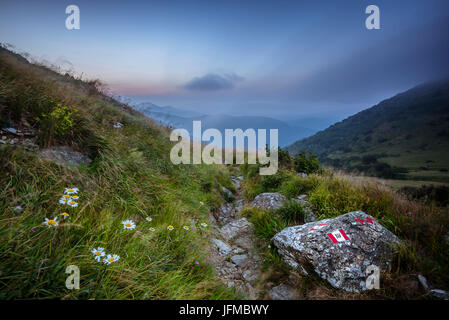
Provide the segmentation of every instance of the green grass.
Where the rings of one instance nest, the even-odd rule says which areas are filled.
[[[404,244],[400,249],[398,257],[394,262],[393,273],[384,276],[385,281],[382,290],[349,297],[359,299],[371,298],[384,299],[412,299],[421,298],[421,292],[411,290],[407,287],[408,279],[416,278],[416,274],[424,274],[433,286],[445,289],[449,288],[449,248],[443,237],[449,230],[449,213],[447,208],[438,208],[432,205],[407,200],[405,197],[380,183],[382,179],[376,179],[359,177],[355,178],[324,169],[321,174],[312,174],[307,178],[298,178],[295,173],[280,167],[278,179],[283,178],[281,186],[270,190],[282,193],[289,198],[294,198],[299,194],[308,194],[308,200],[319,220],[338,216],[348,212],[361,210],[375,217],[381,224],[404,240]],[[282,208],[274,211],[263,211],[255,209],[248,209],[243,212],[254,223],[256,234],[264,243],[262,251],[265,260],[264,269],[268,273],[267,279],[275,278],[277,282],[287,281],[290,273],[279,265],[280,258],[273,248],[267,249],[273,236],[287,226],[302,224],[303,209],[296,202],[287,202]],[[297,290],[303,288],[324,290],[327,298],[348,298],[350,295],[343,295],[313,277],[301,280]],[[255,177],[243,181],[243,193],[249,194],[258,189],[264,190],[259,178]]]
[[[87,83],[77,82],[72,79],[64,80],[49,70],[24,63],[2,52],[0,56],[1,69],[0,76],[0,101],[8,108],[2,112],[2,123],[25,120],[37,129],[42,129],[43,123],[34,116],[41,114],[51,114],[57,107],[57,103],[67,107],[77,118],[75,122],[82,125],[72,127],[69,120],[63,128],[56,129],[46,136],[39,134],[41,146],[68,145],[89,155],[94,160],[89,166],[67,167],[42,159],[38,156],[10,146],[0,149],[0,299],[58,298],[63,299],[233,299],[237,297],[233,290],[223,287],[214,275],[213,268],[205,262],[210,228],[199,228],[200,223],[209,219],[209,211],[222,205],[221,185],[232,188],[228,170],[222,166],[203,166],[173,165],[169,158],[171,144],[166,130],[125,107],[113,105],[99,92],[92,93]],[[70,208],[57,203],[66,187],[79,187],[78,208]],[[68,290],[65,285],[66,276],[65,270],[68,265],[78,265],[81,277],[79,290]],[[118,254],[121,260],[107,266],[94,260],[91,249],[103,246],[107,253]],[[45,218],[57,217],[59,224],[58,228],[48,228],[42,224]],[[137,226],[135,230],[124,230],[121,221],[132,218]],[[125,126],[119,130],[111,128],[115,121],[121,121]],[[187,232],[181,228],[192,223],[197,227]],[[61,215],[65,211],[71,216],[63,220]],[[174,231],[167,231],[168,225],[174,225]],[[151,223],[144,220],[148,216],[153,217]],[[13,210],[17,206],[22,206],[22,211]]]

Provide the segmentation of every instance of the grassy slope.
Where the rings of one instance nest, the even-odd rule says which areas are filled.
[[[417,274],[424,274],[433,286],[440,288],[449,289],[449,248],[443,237],[449,230],[449,215],[448,208],[436,208],[435,206],[409,201],[389,188],[371,180],[361,180],[327,170],[319,174],[313,174],[306,178],[297,177],[296,173],[286,168],[281,168],[276,175],[264,177],[257,175],[257,167],[245,165],[241,167],[245,177],[243,184],[243,194],[248,202],[261,192],[279,192],[290,199],[306,193],[318,219],[333,217],[349,212],[361,210],[375,217],[381,224],[405,241],[390,273],[381,276],[381,289],[361,294],[352,294],[335,289],[316,276],[302,277],[292,272],[282,261],[270,241],[275,234],[286,227],[303,223],[303,211],[299,205],[293,202],[287,204],[275,213],[247,207],[242,212],[254,223],[257,235],[264,243],[261,248],[265,263],[265,284],[274,283],[294,282],[303,299],[415,299],[424,297],[424,292],[420,289],[416,279]]]
[[[318,155],[321,162],[339,167],[352,168],[358,169],[366,172],[368,168],[361,167],[361,157],[368,155],[377,155],[379,162],[386,163],[393,167],[405,168],[410,171],[405,176],[413,180],[421,180],[449,182],[449,161],[449,97],[449,80],[435,83],[431,83],[417,87],[386,100],[371,108],[363,111],[318,133],[313,136],[295,143],[287,148],[291,152],[297,152],[304,149],[309,149]]]
[[[0,299],[24,298],[117,299],[224,299],[236,297],[233,292],[222,287],[213,275],[212,268],[202,263],[206,251],[208,228],[186,231],[181,228],[195,218],[197,227],[201,221],[208,221],[208,211],[220,205],[223,200],[219,192],[219,183],[231,188],[227,169],[216,166],[173,166],[168,158],[171,145],[166,131],[134,112],[102,95],[92,84],[57,74],[46,68],[32,65],[6,51],[0,50],[0,103],[2,107],[2,125],[8,125],[11,120],[22,125],[25,121],[39,130],[40,146],[65,144],[90,155],[94,161],[89,167],[69,168],[42,159],[19,148],[5,147],[0,150]],[[70,107],[74,127],[59,133],[56,124],[41,115],[48,115],[57,107],[56,102]],[[65,288],[65,268],[71,264],[79,266],[81,274],[81,289],[70,291]],[[79,206],[73,209],[60,205],[58,201],[65,187],[77,186],[80,190]],[[98,246],[121,257],[119,261],[106,267],[92,258],[91,249]],[[52,218],[57,216],[60,223],[59,227],[50,229],[43,225],[44,218]],[[121,222],[126,219],[133,219],[137,225],[136,230],[123,230]],[[118,130],[111,127],[115,121],[123,122],[124,128]],[[71,217],[63,222],[60,215],[65,210]],[[13,210],[18,204],[23,208],[22,213]],[[166,230],[169,224],[176,228],[172,231]],[[145,221],[146,216],[152,216],[152,222]],[[154,233],[148,227],[155,227]]]

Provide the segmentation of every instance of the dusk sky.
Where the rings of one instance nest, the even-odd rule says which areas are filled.
[[[266,115],[282,119],[309,116],[343,118],[423,82],[449,76],[449,0],[409,1],[355,0],[307,1],[237,1],[223,0],[193,1],[93,1],[44,1],[0,0],[0,42],[12,44],[18,52],[27,52],[35,59],[48,61],[73,70],[87,78],[98,78],[104,81],[115,94],[130,97],[135,101],[149,101],[159,105],[170,105],[206,113],[225,113],[233,115]],[[65,8],[72,3],[80,7],[81,30],[66,30],[65,25]],[[372,3],[380,8],[381,30],[366,30],[365,25],[365,8]]]

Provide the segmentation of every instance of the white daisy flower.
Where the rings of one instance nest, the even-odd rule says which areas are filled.
[[[70,198],[67,198],[63,196],[63,198],[62,196],[59,200],[59,203],[63,205],[66,205],[68,201]]]
[[[74,202],[76,201],[70,200],[66,203],[71,207],[74,208],[78,206],[78,203]]]
[[[123,225],[125,230],[126,229],[127,229],[131,230],[135,228],[136,227],[135,223],[131,220],[126,220],[121,222]]]
[[[75,200],[79,199],[79,196],[75,195],[74,194],[71,198]]]
[[[64,212],[60,215],[62,215],[64,219],[70,216],[69,215],[67,212]]]
[[[155,231],[155,228],[154,227],[150,227],[149,230],[153,232]]]
[[[183,227],[183,229],[188,231],[189,229],[190,231],[190,227],[186,225]]]
[[[171,225],[169,225],[167,228],[167,230],[171,231],[175,228]]]
[[[56,227],[58,226],[57,217],[55,217],[52,219],[45,218],[45,222],[44,220],[43,224],[50,228],[52,227]]]
[[[108,265],[119,260],[121,258],[118,255],[114,254],[113,255],[109,254],[103,259],[103,262]]]
[[[199,204],[203,206],[204,204],[202,201],[198,202],[201,203]]]
[[[65,189],[64,193],[67,194],[74,194],[78,193],[79,189],[77,188],[65,188]]]
[[[149,222],[153,221],[152,220],[152,218],[150,217],[146,217],[146,220]]]
[[[207,227],[208,226],[207,223],[203,222],[201,224],[202,227]]]
[[[100,247],[92,249],[92,251],[91,251],[94,256],[94,259],[99,262],[101,261],[101,257],[105,256],[104,248]]]

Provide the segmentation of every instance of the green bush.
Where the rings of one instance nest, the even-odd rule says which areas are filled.
[[[295,170],[298,172],[303,172],[308,174],[313,173],[319,172],[320,171],[320,167],[319,162],[317,158],[314,154],[309,151],[308,152],[304,151],[302,151],[295,157],[294,162]]]
[[[301,204],[297,202],[293,201],[289,201],[276,211],[276,214],[280,215],[286,222],[290,224],[293,223],[303,223],[304,221],[304,210]]]

